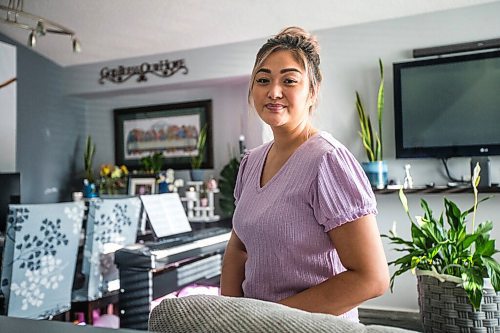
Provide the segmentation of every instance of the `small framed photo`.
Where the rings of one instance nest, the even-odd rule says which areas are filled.
[[[129,182],[128,191],[129,195],[141,195],[156,194],[156,178],[152,177],[136,177],[132,176],[129,178]]]

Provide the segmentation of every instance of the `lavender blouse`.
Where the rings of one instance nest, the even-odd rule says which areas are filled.
[[[252,150],[242,158],[235,189],[236,208],[233,218],[234,231],[244,244],[248,255],[245,267],[245,279],[242,285],[245,297],[271,301],[278,301],[318,284],[345,270],[329,237],[327,232],[343,224],[368,214],[377,214],[376,201],[370,185],[358,162],[346,148],[326,132],[319,132],[302,144],[271,179],[261,188],[260,181],[264,162],[268,152],[272,145],[272,141]],[[341,316],[358,322],[357,309],[353,309]]]

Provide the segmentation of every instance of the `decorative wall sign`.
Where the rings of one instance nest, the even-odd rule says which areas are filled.
[[[139,65],[133,66],[120,66],[113,68],[103,67],[100,72],[99,84],[104,84],[106,79],[107,80],[114,83],[123,83],[133,76],[138,74],[137,82],[147,81],[146,74],[152,74],[163,78],[172,76],[179,71],[183,70],[182,74],[188,74],[188,69],[185,64],[184,59],[179,59],[174,61],[164,60],[152,64],[145,62]]]

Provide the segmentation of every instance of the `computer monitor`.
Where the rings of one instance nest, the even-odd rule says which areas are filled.
[[[20,203],[20,177],[20,173],[0,173],[0,234],[4,234],[6,230],[8,210],[8,205],[13,204]]]

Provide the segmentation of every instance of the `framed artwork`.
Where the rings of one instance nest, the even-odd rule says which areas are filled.
[[[115,162],[118,166],[123,164],[132,170],[140,168],[140,159],[158,152],[162,154],[164,158],[162,169],[191,169],[191,157],[198,155],[197,143],[200,131],[206,124],[207,128],[206,144],[201,168],[213,168],[212,128],[211,119],[212,103],[211,99],[191,102],[147,106],[119,109],[114,109],[115,155]]]
[[[129,195],[141,195],[156,194],[156,177],[136,177],[132,176],[129,178],[129,182],[128,191]]]

